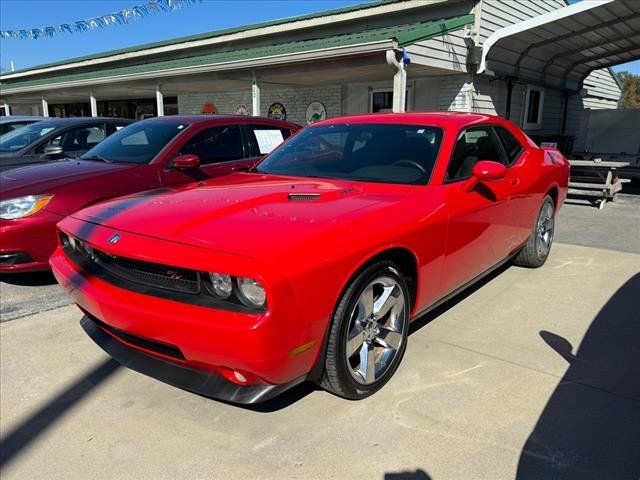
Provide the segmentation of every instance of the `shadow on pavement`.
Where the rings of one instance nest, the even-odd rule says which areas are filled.
[[[52,285],[57,283],[52,273],[48,271],[46,272],[13,273],[4,273],[0,274],[0,282],[4,282],[12,285],[23,286],[39,286]]]
[[[507,262],[484,277],[468,287],[450,299],[440,305],[417,318],[410,324],[409,331],[409,336],[428,324],[433,320],[458,304],[489,283],[514,265],[510,262]]]
[[[545,479],[593,479],[638,480],[640,476],[640,314],[638,299],[640,292],[640,274],[636,274],[615,293],[594,319],[575,354],[571,344],[565,339],[550,332],[540,331],[541,338],[569,363],[569,367],[553,393],[522,450],[516,480]]]
[[[58,421],[89,394],[97,386],[109,378],[120,366],[117,362],[108,358],[80,377],[72,384],[19,424],[8,433],[4,434],[0,440],[0,467],[4,467],[12,461],[22,450],[26,448],[40,435]]]
[[[389,472],[384,474],[384,480],[430,480],[433,478],[422,469],[418,469],[414,471]]]

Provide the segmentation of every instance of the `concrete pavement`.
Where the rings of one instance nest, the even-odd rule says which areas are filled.
[[[640,476],[640,316],[636,301],[640,291],[640,255],[555,243],[548,264],[537,271],[511,267],[415,324],[403,363],[386,388],[367,400],[352,403],[305,384],[260,410],[248,410],[193,395],[118,366],[87,338],[78,324],[82,314],[74,307],[64,307],[0,325],[0,379],[3,480],[26,478],[105,478],[114,479],[215,478],[496,479],[599,478],[638,480]]]

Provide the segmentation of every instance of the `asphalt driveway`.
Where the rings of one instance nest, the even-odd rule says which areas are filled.
[[[360,402],[345,401],[306,384],[258,410],[245,409],[193,395],[118,366],[85,336],[78,324],[82,314],[72,305],[0,324],[0,369],[2,478],[225,478],[507,479],[586,478],[637,479],[640,474],[640,325],[636,299],[640,291],[640,255],[557,243],[546,266],[537,270],[508,267],[476,289],[416,323],[403,364],[389,384],[375,396]]]

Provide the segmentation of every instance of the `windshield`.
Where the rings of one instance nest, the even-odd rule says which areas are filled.
[[[33,143],[43,136],[59,127],[56,123],[44,121],[23,126],[8,132],[1,136],[0,137],[0,150],[5,151],[17,151]]]
[[[188,126],[185,124],[154,120],[146,120],[141,122],[135,123],[121,129],[85,153],[79,158],[88,160],[95,159],[118,163],[130,163],[141,164],[150,162],[173,138]]]
[[[340,124],[306,128],[279,147],[257,166],[257,172],[284,175],[341,179],[371,182],[418,184],[427,184],[435,163],[442,139],[443,132],[441,128],[430,126],[386,124]]]

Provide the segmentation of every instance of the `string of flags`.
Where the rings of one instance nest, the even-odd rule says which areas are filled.
[[[5,39],[30,39],[49,38],[62,33],[75,33],[84,32],[113,25],[120,25],[129,23],[152,14],[175,11],[202,1],[203,0],[151,0],[143,4],[141,4],[112,13],[70,23],[66,23],[57,25],[30,29],[6,30],[0,31],[0,38]]]

